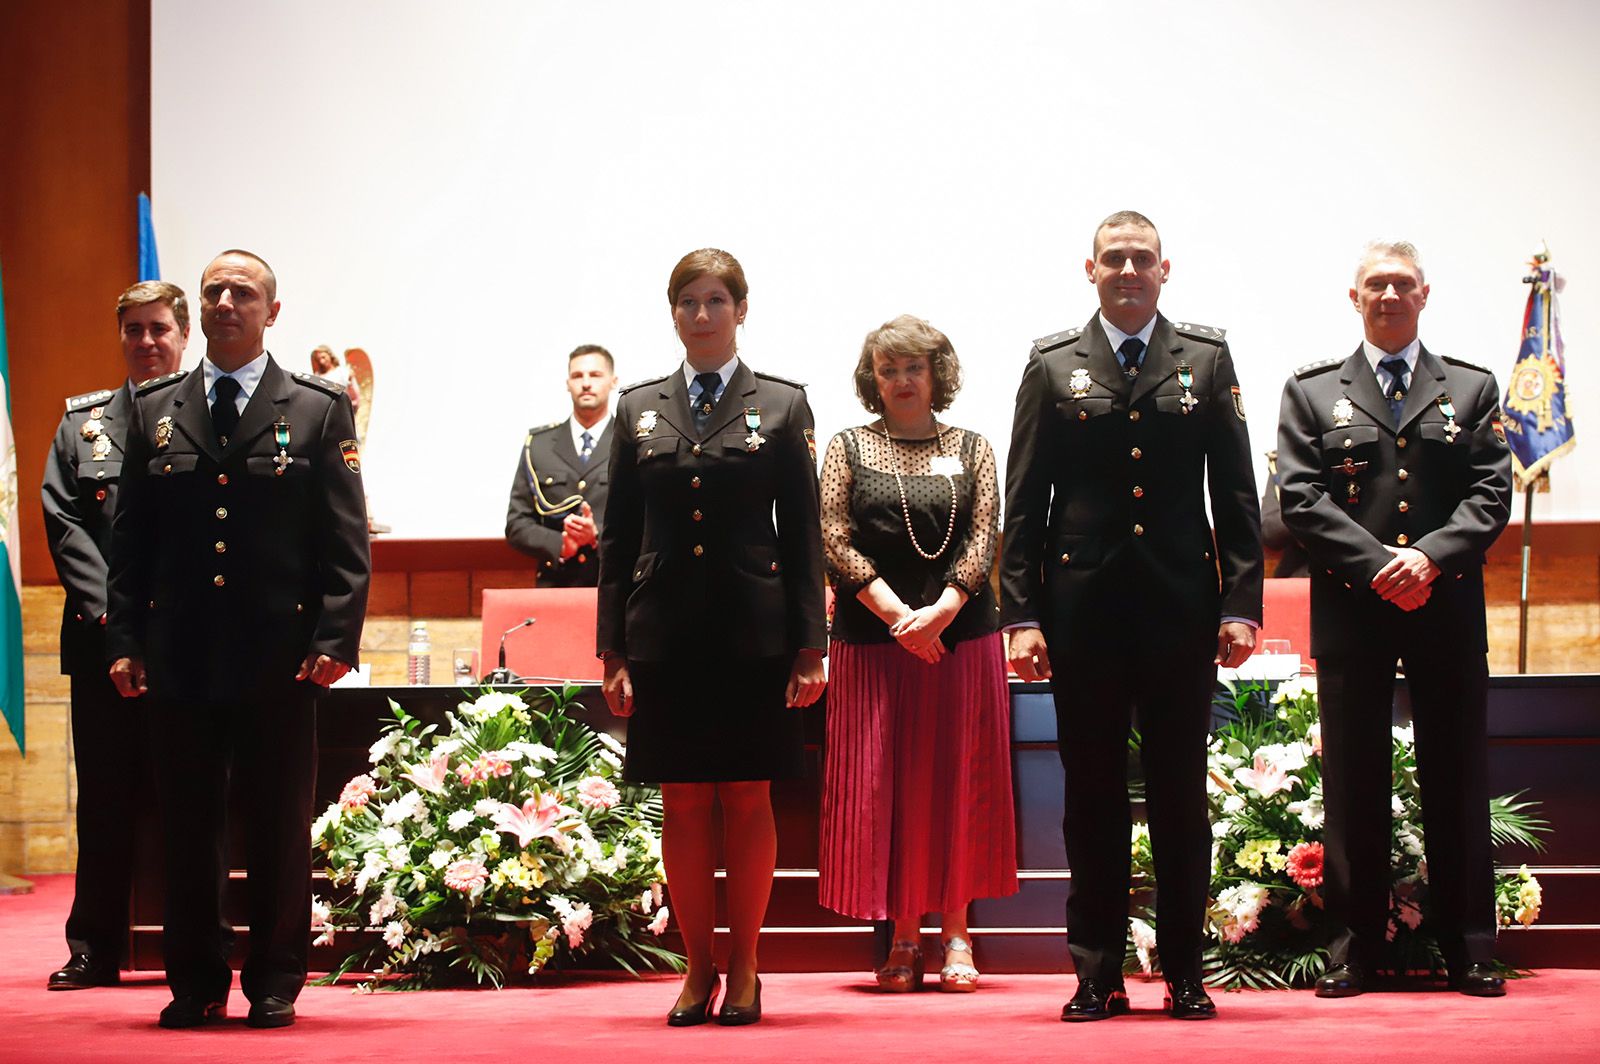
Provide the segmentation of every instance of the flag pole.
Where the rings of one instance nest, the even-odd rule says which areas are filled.
[[[1524,490],[1525,504],[1523,518],[1521,560],[1521,578],[1519,608],[1519,629],[1518,674],[1527,673],[1527,660],[1529,592],[1531,564],[1533,496],[1535,491],[1535,483],[1529,483]]]
[[[1531,575],[1533,510],[1533,498],[1536,490],[1549,488],[1547,468],[1524,482],[1524,508],[1522,529],[1521,572],[1519,603],[1519,629],[1518,674],[1527,674],[1528,621]],[[1543,303],[1544,317],[1539,333],[1541,359],[1548,357],[1554,308],[1553,286],[1546,279],[1550,256],[1547,245],[1542,242],[1531,263],[1534,271],[1524,280],[1533,285],[1536,292],[1542,285],[1548,289]]]

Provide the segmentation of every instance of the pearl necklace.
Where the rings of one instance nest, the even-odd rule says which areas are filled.
[[[935,552],[929,553],[922,548],[915,535],[909,513],[909,506],[895,447],[885,419],[880,419],[891,458],[891,464],[899,493],[905,525],[912,545],[917,554],[927,560],[935,560],[941,556],[949,545],[952,538],[958,503],[957,490],[952,476],[947,473],[941,474],[949,485],[951,493],[950,513],[944,540]],[[936,456],[943,457],[943,440],[947,429],[939,429],[936,422]]]

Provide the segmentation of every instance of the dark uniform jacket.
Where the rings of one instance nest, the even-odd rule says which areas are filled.
[[[820,532],[820,496],[814,456],[813,418],[802,385],[752,371],[741,360],[702,433],[695,429],[682,371],[631,387],[619,396],[610,460],[610,494],[602,540],[597,649],[644,661],[663,661],[686,652],[745,658],[793,656],[801,648],[825,649],[824,566]]]
[[[539,587],[597,586],[599,573],[598,544],[582,547],[571,558],[561,559],[562,527],[567,514],[579,512],[584,501],[590,505],[598,532],[603,532],[609,481],[607,462],[616,421],[614,417],[594,444],[588,463],[581,461],[573,445],[569,420],[529,430],[510,492],[505,534],[511,546],[537,560]]]
[[[1372,367],[1361,347],[1347,359],[1321,362],[1299,369],[1284,387],[1278,437],[1278,466],[1283,520],[1311,556],[1312,654],[1320,656],[1371,650],[1375,640],[1388,640],[1391,649],[1402,630],[1457,643],[1463,652],[1487,650],[1482,570],[1486,552],[1508,521],[1511,490],[1509,455],[1499,420],[1498,390],[1492,372],[1472,364],[1434,354],[1420,349],[1397,431]],[[1441,570],[1428,603],[1408,614],[1385,602],[1369,587],[1372,579],[1393,556],[1384,545],[1421,549]]]
[[[1178,637],[1191,642],[1212,638],[1223,615],[1259,621],[1262,615],[1263,550],[1246,421],[1231,357],[1221,330],[1157,319],[1139,376],[1127,379],[1096,315],[1087,326],[1037,340],[1019,388],[1008,469],[1001,579],[1003,624],[1038,621],[1053,650],[1122,640]],[[1215,537],[1207,520],[1204,491],[1208,473]],[[1112,615],[1131,621],[1137,629],[1107,624]]]
[[[107,612],[107,582],[112,520],[116,512],[132,403],[126,385],[114,390],[103,390],[69,398],[45,467],[41,490],[45,527],[58,576],[66,592],[60,635],[61,672],[103,675],[106,668],[104,619]]]
[[[286,372],[270,359],[226,449],[215,440],[201,371],[155,379],[140,386],[126,448],[123,497],[114,527],[107,658],[143,657],[152,695],[218,700],[240,692],[259,693],[290,687],[300,663],[311,652],[356,665],[370,576],[369,541],[352,409],[340,386],[309,374]]]

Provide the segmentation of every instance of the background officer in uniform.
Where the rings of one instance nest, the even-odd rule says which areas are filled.
[[[146,771],[140,714],[129,713],[107,675],[105,650],[106,590],[112,519],[116,512],[135,383],[175,372],[189,338],[189,314],[185,294],[175,284],[146,280],[125,290],[116,305],[127,378],[119,387],[69,398],[47,462],[42,483],[42,505],[52,556],[65,593],[60,639],[62,673],[70,677],[73,744],[76,771],[78,852],[74,902],[66,924],[70,961],[48,977],[49,990],[66,990],[116,984],[129,933],[129,904],[136,837],[129,811]]]
[[[1304,578],[1310,574],[1305,549],[1294,538],[1283,521],[1278,486],[1277,453],[1276,449],[1266,452],[1268,480],[1260,502],[1263,545],[1265,549],[1279,551],[1279,559],[1272,575],[1276,578]],[[1292,648],[1297,653],[1303,653],[1306,648]]]
[[[218,920],[225,872],[225,816],[230,776],[236,776],[246,844],[249,952],[241,977],[252,1026],[277,1027],[294,1022],[293,1002],[304,981],[310,937],[310,849],[315,751],[315,697],[356,663],[371,566],[351,405],[340,388],[310,373],[287,373],[264,351],[264,332],[279,312],[275,277],[265,262],[249,251],[221,253],[203,273],[200,301],[208,352],[196,371],[159,378],[140,387],[127,442],[122,505],[113,532],[108,643],[112,679],[126,698],[145,696],[159,739],[155,749],[166,839],[165,962],[174,999],[160,1015],[162,1027],[192,1027],[224,1014],[231,975]]]
[[[1157,873],[1157,936],[1172,1016],[1207,1019],[1216,1012],[1201,983],[1202,928],[1210,878],[1210,836],[1205,788],[1206,744],[1217,663],[1236,667],[1250,654],[1261,617],[1263,554],[1251,456],[1236,374],[1221,329],[1170,323],[1155,310],[1169,270],[1153,223],[1129,210],[1101,222],[1086,270],[1102,309],[1087,325],[1036,341],[1019,390],[1008,468],[1002,567],[1002,622],[1010,631],[1008,657],[1023,680],[1053,677],[1059,747],[1065,770],[1065,842],[1073,878],[1067,906],[1068,933],[1079,988],[1061,1015],[1067,1021],[1100,1019],[1128,1011],[1121,972],[1127,932],[1131,817],[1126,779],[1130,722],[1140,729],[1149,821]],[[1204,510],[1208,476],[1215,540]]]
[[[572,402],[571,418],[528,431],[511,490],[505,532],[510,545],[537,560],[539,585],[559,587],[596,586],[598,582],[599,535],[603,526],[609,478],[607,461],[610,454],[612,423],[608,400],[616,384],[613,357],[604,347],[582,344],[568,356],[567,388]]]
[[[1418,321],[1429,291],[1415,247],[1403,241],[1368,245],[1349,294],[1365,325],[1365,342],[1350,356],[1303,367],[1285,385],[1278,437],[1282,518],[1311,556],[1312,655],[1317,659],[1323,742],[1328,913],[1345,926],[1331,948],[1330,969],[1318,985],[1319,996],[1357,995],[1384,956],[1390,889],[1391,722],[1396,661],[1403,661],[1411,696],[1425,822],[1431,913],[1454,985],[1468,995],[1499,996],[1505,989],[1491,962],[1496,929],[1487,794],[1487,642],[1482,570],[1485,553],[1507,523],[1512,483],[1495,378],[1481,367],[1429,352],[1418,340]]]

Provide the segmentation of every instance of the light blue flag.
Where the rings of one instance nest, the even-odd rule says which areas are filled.
[[[9,366],[5,336],[3,282],[0,282],[0,570],[0,632],[0,708],[20,751],[25,755],[24,668],[20,592],[21,588],[16,453],[10,413]]]
[[[138,281],[153,280],[160,280],[160,268],[153,222],[151,202],[148,195],[142,192],[137,197],[139,261]]]

